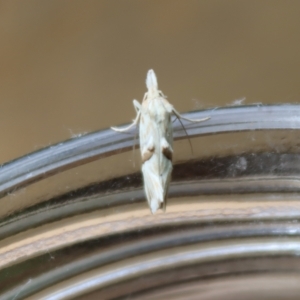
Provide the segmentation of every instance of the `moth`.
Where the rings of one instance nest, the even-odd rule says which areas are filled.
[[[131,125],[125,128],[120,128],[110,127],[117,132],[125,132],[129,130],[133,127],[139,125],[140,148],[142,163],[142,170],[144,182],[144,188],[147,200],[153,215],[159,209],[166,210],[166,203],[172,170],[173,144],[173,139],[172,114],[179,119],[183,119],[192,122],[202,122],[209,119],[210,117],[198,120],[185,118],[181,116],[178,112],[167,100],[165,95],[159,90],[156,76],[153,70],[149,70],[146,79],[146,85],[148,90],[145,94],[141,104],[137,100],[133,100],[133,104],[137,114]]]

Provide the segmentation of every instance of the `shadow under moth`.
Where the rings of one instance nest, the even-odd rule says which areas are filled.
[[[147,200],[152,213],[154,213],[159,209],[166,210],[166,202],[172,171],[173,141],[173,132],[171,115],[175,115],[179,120],[182,119],[192,122],[201,122],[209,119],[210,117],[198,120],[185,118],[181,116],[173,106],[169,103],[164,95],[158,88],[157,79],[153,70],[149,70],[146,79],[146,85],[148,90],[145,94],[141,104],[137,100],[133,100],[134,107],[137,113],[136,117],[131,125],[125,128],[118,128],[112,127],[112,129],[118,132],[125,132],[129,130],[134,126],[139,125],[139,131],[140,147],[142,162],[142,170],[144,182],[144,187]]]

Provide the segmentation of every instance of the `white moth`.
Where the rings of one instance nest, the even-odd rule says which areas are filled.
[[[133,100],[133,104],[137,113],[136,118],[130,126],[121,129],[112,127],[113,131],[124,132],[139,124],[140,147],[142,162],[142,170],[144,181],[144,186],[145,192],[151,212],[154,213],[161,208],[164,212],[166,208],[166,201],[171,177],[172,167],[173,145],[173,131],[171,118],[172,114],[179,118],[192,122],[201,122],[210,118],[208,117],[203,119],[197,120],[188,119],[181,116],[176,110],[166,99],[163,93],[158,90],[157,78],[153,70],[149,70],[146,79],[146,85],[149,90],[145,94],[141,105],[137,100]]]

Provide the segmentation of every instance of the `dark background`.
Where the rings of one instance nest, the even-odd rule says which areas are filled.
[[[237,104],[244,98],[243,104],[260,103],[298,103],[300,98],[300,1],[296,0],[229,0],[185,1],[181,0],[67,1],[0,1],[0,124],[1,132],[0,161],[5,162],[20,156],[80,134],[130,122],[135,115],[131,99],[141,100],[145,91],[145,78],[147,70],[152,68],[156,71],[161,89],[180,112]]]

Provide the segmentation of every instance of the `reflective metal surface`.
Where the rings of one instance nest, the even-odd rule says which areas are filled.
[[[85,135],[39,151],[4,165],[0,171],[1,215],[0,232],[0,299],[200,299],[270,299],[296,299],[300,286],[294,283],[299,279],[300,261],[300,226],[298,222],[300,215],[299,189],[300,159],[299,150],[300,106],[294,105],[268,106],[242,106],[195,112],[186,116],[192,118],[212,117],[209,121],[198,124],[183,123],[193,144],[193,155],[184,131],[178,121],[174,122],[175,138],[175,156],[173,176],[166,213],[151,215],[144,196],[139,165],[139,151],[132,152],[135,132],[124,134],[115,133],[110,129]]]

